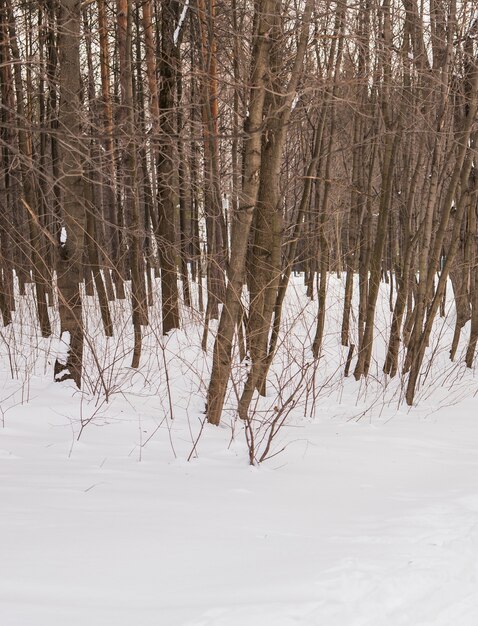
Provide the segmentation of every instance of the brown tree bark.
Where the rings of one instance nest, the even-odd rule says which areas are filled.
[[[160,254],[161,276],[161,291],[163,335],[180,326],[179,309],[179,298],[177,280],[177,259],[179,258],[176,231],[176,195],[175,175],[177,160],[175,117],[175,49],[174,36],[177,0],[165,0],[162,4],[161,43],[159,69],[161,77],[161,85],[159,95],[159,106],[161,113],[161,128],[159,136],[159,159],[157,167],[159,206],[159,214],[157,235]]]
[[[61,0],[58,25],[60,70],[59,79],[60,100],[58,133],[60,138],[61,162],[62,214],[64,226],[64,237],[58,248],[57,278],[62,345],[54,367],[55,380],[60,381],[71,379],[81,388],[84,337],[80,286],[86,222],[86,214],[84,201],[83,172],[84,147],[81,137],[81,125],[78,113],[81,109],[80,48],[80,27],[81,17],[79,0]]]
[[[280,1],[275,3],[271,17],[271,37],[273,37],[273,51],[265,110],[267,115],[263,137],[262,154],[257,209],[254,224],[254,238],[251,260],[253,272],[250,277],[250,311],[248,324],[249,342],[252,363],[238,407],[240,417],[245,420],[255,388],[264,396],[269,336],[281,273],[282,259],[283,216],[280,201],[280,188],[279,181],[286,133],[298,82],[302,74],[304,58],[309,38],[309,26],[314,2],[308,1],[301,16],[300,32],[293,66],[285,89],[280,85],[278,72],[282,62],[279,46],[282,14]]]
[[[233,216],[230,259],[228,271],[228,281],[224,305],[222,310],[213,352],[213,366],[208,389],[207,404],[207,413],[208,423],[219,425],[231,369],[233,337],[240,309],[248,240],[259,188],[259,179],[262,155],[261,150],[262,122],[265,97],[265,83],[268,70],[272,28],[271,19],[276,0],[264,0],[261,4],[255,3],[255,20],[256,28],[251,63],[249,104],[248,108],[249,112],[244,124],[243,182],[238,208]]]
[[[121,124],[121,141],[123,156],[122,165],[124,181],[124,196],[125,218],[128,224],[129,252],[131,279],[132,316],[134,335],[134,345],[132,361],[132,368],[138,368],[140,361],[142,342],[142,335],[141,326],[148,325],[148,317],[145,288],[145,272],[142,241],[144,229],[144,222],[141,218],[139,203],[138,172],[137,152],[138,148],[136,141],[133,88],[132,29],[133,17],[131,0],[117,0],[118,38],[119,53],[122,115]]]

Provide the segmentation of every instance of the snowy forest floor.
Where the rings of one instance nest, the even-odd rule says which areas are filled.
[[[255,405],[255,429],[258,445],[275,407],[294,394],[293,407],[271,448],[274,456],[258,467],[250,467],[243,429],[234,419],[234,385],[221,427],[203,426],[204,395],[211,359],[200,350],[201,327],[191,318],[179,332],[162,340],[153,323],[145,339],[143,365],[137,373],[130,369],[126,310],[115,310],[117,337],[107,342],[91,321],[85,388],[81,393],[68,384],[51,383],[51,364],[59,345],[54,340],[39,339],[28,297],[21,305],[11,328],[0,330],[0,624],[7,626],[365,626],[475,626],[478,622],[478,404],[475,371],[447,359],[455,312],[439,321],[428,352],[434,355],[412,410],[399,403],[403,390],[400,380],[389,381],[380,372],[388,325],[387,292],[383,287],[375,354],[375,368],[367,384],[342,378],[347,349],[339,347],[341,281],[330,277],[328,327],[322,358],[315,367],[310,361],[309,349],[316,303],[306,303],[299,279],[290,293],[282,341],[272,373],[268,397]],[[242,381],[246,364],[235,364],[235,383]],[[305,369],[308,375],[299,393],[294,386]]]

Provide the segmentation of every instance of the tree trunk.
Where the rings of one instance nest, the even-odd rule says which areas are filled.
[[[84,337],[80,287],[86,220],[84,199],[83,174],[84,147],[81,137],[81,128],[79,112],[81,107],[80,57],[79,51],[80,37],[80,0],[61,0],[58,26],[59,38],[60,72],[59,78],[60,92],[59,127],[61,158],[62,214],[65,240],[60,243],[58,250],[57,276],[62,344],[55,365],[55,380],[60,381],[71,378],[79,388],[81,384]]]

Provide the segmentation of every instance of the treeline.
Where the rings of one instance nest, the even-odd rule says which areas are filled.
[[[384,372],[406,376],[406,400],[411,405],[434,321],[444,305],[448,280],[452,282],[457,314],[451,357],[455,357],[463,325],[472,319],[465,364],[472,367],[478,335],[477,174],[478,14],[471,0],[354,0],[39,0],[0,0],[0,310],[6,326],[28,282],[33,285],[41,335],[51,336],[51,307],[58,303],[62,338],[69,351],[55,362],[55,379],[71,378],[81,386],[84,337],[82,294],[98,298],[105,335],[114,335],[109,303],[131,296],[134,368],[140,365],[142,337],[152,306],[160,306],[163,334],[181,326],[181,306],[196,308],[203,317],[205,350],[210,320],[219,319],[207,400],[208,421],[218,424],[232,368],[234,343],[250,364],[237,409],[246,419],[254,393],[265,394],[268,371],[277,347],[284,301],[292,270],[303,272],[308,298],[317,298],[318,308],[312,355],[319,359],[326,321],[327,275],[333,271],[346,275],[341,338],[356,380],[368,375],[371,361],[377,300],[381,280],[389,282],[391,321]],[[358,288],[358,311],[353,311],[353,288]],[[160,279],[160,296],[154,292],[154,278]]]

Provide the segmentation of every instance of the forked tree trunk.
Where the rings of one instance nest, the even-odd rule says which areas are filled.
[[[281,3],[276,1],[271,19],[271,32],[274,39],[272,44],[274,53],[271,57],[271,75],[266,101],[268,118],[265,122],[257,208],[254,226],[254,242],[251,261],[253,270],[250,283],[250,312],[248,329],[252,364],[238,406],[239,417],[247,419],[247,413],[255,388],[264,396],[267,368],[269,337],[280,280],[282,265],[282,252],[283,220],[279,181],[285,140],[297,86],[302,73],[305,54],[309,38],[309,28],[313,2],[308,0],[301,15],[302,20],[296,53],[288,82],[285,88],[280,86],[278,73],[281,68],[282,54],[278,49],[281,26]]]
[[[207,413],[208,423],[219,425],[231,369],[232,357],[232,344],[237,320],[239,316],[248,240],[259,187],[259,174],[261,166],[261,150],[262,120],[265,95],[265,80],[269,67],[269,59],[271,23],[271,16],[276,0],[263,0],[262,6],[256,5],[254,43],[251,68],[249,103],[249,113],[244,125],[245,134],[243,164],[243,182],[238,208],[233,216],[230,259],[226,294],[213,351],[213,366],[208,390],[207,405]]]

